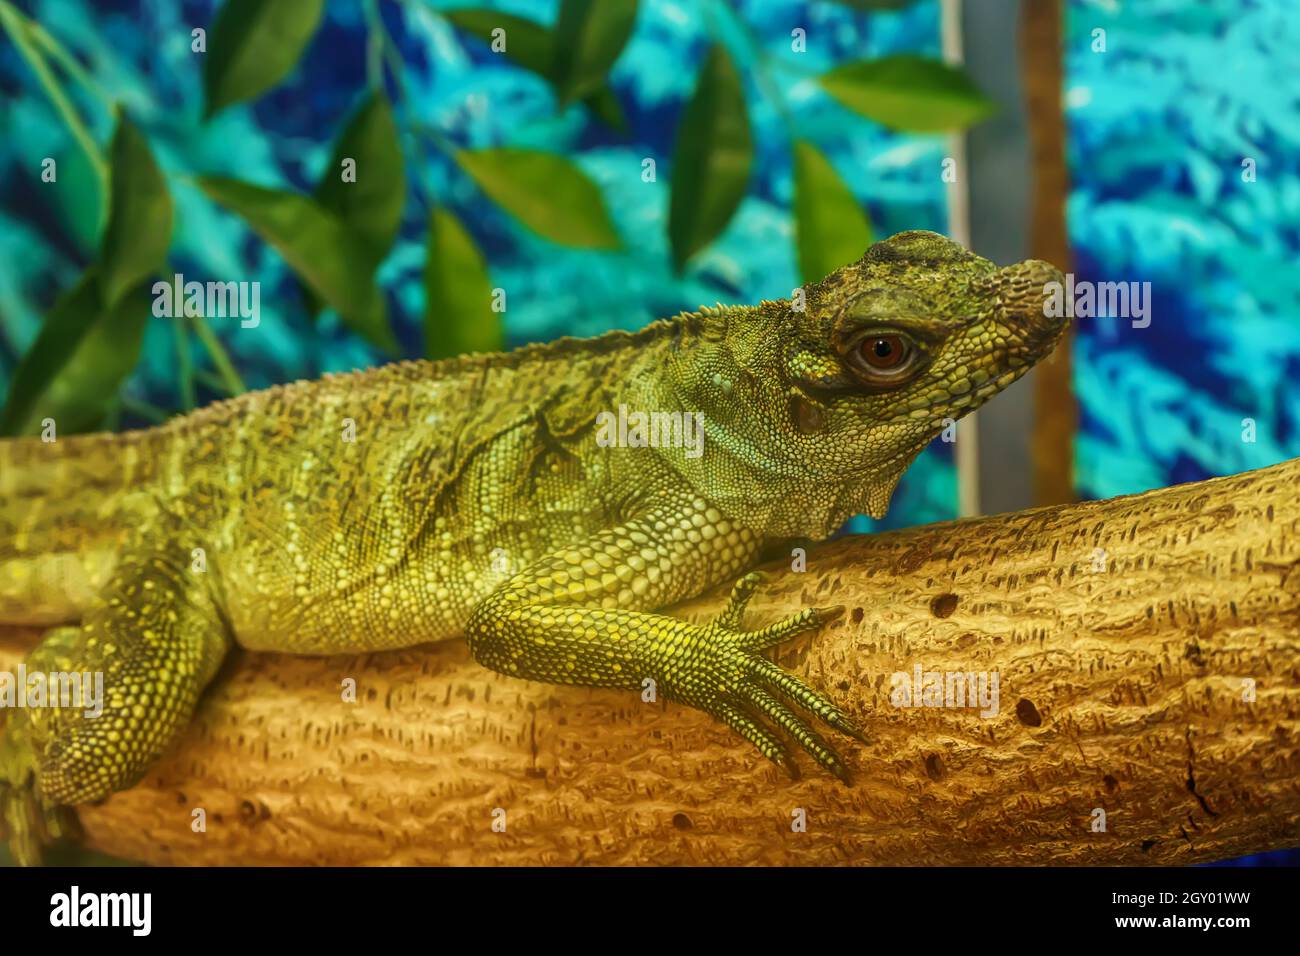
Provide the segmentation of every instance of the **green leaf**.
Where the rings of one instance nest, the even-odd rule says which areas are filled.
[[[812,144],[805,141],[796,141],[794,145],[794,209],[798,256],[802,282],[816,282],[839,268],[860,258],[872,242],[871,226],[865,212],[847,185],[838,175],[826,156]]]
[[[397,343],[388,323],[384,298],[372,280],[373,264],[369,251],[338,218],[309,197],[260,187],[223,177],[200,176],[198,184],[210,198],[241,216],[258,235],[275,248],[310,290],[338,312],[348,326],[384,350],[397,352]]]
[[[960,130],[979,122],[996,112],[996,104],[981,93],[963,71],[938,61],[910,54],[901,54],[874,60],[843,64],[822,76],[820,82],[825,90],[847,108],[893,129],[920,132]]]
[[[100,286],[105,306],[111,307],[129,289],[163,266],[170,241],[173,218],[172,202],[165,179],[154,159],[146,140],[125,115],[120,115],[109,153],[110,171],[110,198],[108,219],[100,251]]]
[[[324,0],[228,0],[218,12],[210,33],[204,76],[206,116],[210,117],[229,105],[255,98],[284,79],[293,68],[317,28],[324,6]]]
[[[493,31],[499,28],[504,31],[504,55],[520,66],[549,79],[554,50],[554,36],[547,27],[529,19],[493,10],[479,9],[459,9],[444,12],[444,16],[456,26],[490,44],[494,42]]]
[[[96,429],[116,403],[118,391],[139,360],[150,302],[143,282],[109,308],[102,307],[99,276],[93,267],[52,306],[37,337],[13,375],[7,403],[0,415],[0,435],[36,434],[44,417],[53,418],[61,435]]]
[[[562,0],[561,7],[555,31],[553,77],[561,104],[565,105],[594,92],[604,83],[606,75],[622,51],[634,27],[638,0]]]
[[[526,149],[498,148],[473,151],[460,151],[456,155],[457,162],[488,196],[540,236],[565,246],[585,248],[614,249],[620,247],[620,240],[609,217],[603,197],[595,183],[571,161],[559,155]]]
[[[546,26],[524,18],[492,10],[462,9],[447,11],[444,15],[456,26],[490,44],[494,41],[492,32],[500,27],[504,32],[505,48],[502,53],[513,62],[543,77],[554,86],[553,70],[555,45],[555,36]],[[602,122],[619,131],[626,131],[627,123],[620,102],[603,78],[597,88],[582,99],[584,103]]]
[[[335,213],[350,230],[371,250],[376,264],[387,254],[398,233],[405,199],[403,160],[398,132],[388,101],[380,94],[374,93],[358,108],[337,140],[328,165],[315,194],[317,200],[325,209]],[[355,160],[355,182],[344,182],[342,164],[345,159]]]
[[[424,329],[427,357],[431,359],[447,358],[470,352],[500,351],[505,343],[500,314],[491,308],[492,288],[485,260],[473,239],[453,212],[435,208],[430,215],[428,256],[424,276],[426,298],[424,318]]]
[[[690,257],[718,236],[728,223],[746,192],[753,158],[753,143],[740,78],[730,59],[720,46],[713,46],[701,69],[694,94],[677,127],[672,173],[672,190],[669,217],[669,235],[675,266],[679,272]]]
[[[594,115],[609,127],[621,133],[626,133],[629,127],[625,113],[620,102],[609,85],[603,85],[600,89],[585,98],[583,102]]]
[[[373,257],[372,266],[377,266],[390,249],[398,233],[405,201],[404,167],[398,130],[387,101],[380,93],[372,93],[357,109],[336,141],[332,154],[314,194],[322,207],[338,216]],[[303,288],[304,303],[308,313],[314,318],[321,308],[320,300],[308,289]],[[346,158],[355,161],[355,181],[344,182],[342,163]]]
[[[70,147],[55,156],[58,175],[56,182],[43,185],[42,193],[50,197],[59,220],[63,224],[76,247],[88,259],[94,257],[102,237],[102,217],[106,212],[106,205],[103,201],[103,185],[94,172],[92,164],[82,149]]]

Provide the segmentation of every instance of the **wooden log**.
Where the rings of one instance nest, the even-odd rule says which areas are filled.
[[[822,633],[781,649],[777,660],[843,703],[867,730],[868,744],[838,740],[855,778],[847,787],[802,760],[804,778],[794,783],[719,723],[679,705],[643,702],[634,694],[552,686],[507,678],[478,667],[460,642],[390,654],[320,659],[239,653],[219,679],[186,737],[136,788],[79,811],[90,846],[121,857],[161,864],[1185,864],[1300,845],[1300,463],[1299,459],[1258,471],[1131,496],[839,540],[812,550],[803,574],[775,565],[747,615],[751,627],[810,604],[845,603],[849,613]],[[921,672],[997,675],[997,708],[902,706],[898,688]],[[0,667],[12,668],[34,635],[0,634]],[[696,618],[717,610],[725,590],[678,610]],[[357,681],[356,703],[341,699],[346,678]],[[206,832],[193,832],[193,811],[206,813]]]

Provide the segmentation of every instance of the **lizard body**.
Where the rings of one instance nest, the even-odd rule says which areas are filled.
[[[561,683],[640,689],[648,678],[665,695],[723,719],[769,758],[794,770],[783,732],[830,772],[847,777],[838,754],[786,701],[844,732],[857,733],[834,703],[764,659],[760,651],[829,619],[835,609],[812,609],[756,631],[741,630],[741,612],[758,579],[747,573],[765,547],[794,538],[825,538],[856,512],[881,516],[902,470],[943,427],[1012,382],[1054,346],[1063,321],[1043,316],[1043,286],[1060,275],[1039,261],[1001,269],[935,234],[912,232],[878,243],[859,261],[800,291],[803,299],[686,313],[643,329],[434,363],[409,362],[246,394],[146,431],[0,443],[0,623],[51,626],[27,669],[104,672],[106,696],[102,717],[65,707],[11,712],[0,745],[0,812],[19,859],[29,861],[70,819],[64,809],[132,785],[181,730],[230,646],[322,655],[377,650],[465,636],[477,661],[506,674]],[[614,447],[598,440],[598,416],[621,409],[702,416],[703,444]],[[730,605],[715,622],[699,626],[653,612],[740,575]]]

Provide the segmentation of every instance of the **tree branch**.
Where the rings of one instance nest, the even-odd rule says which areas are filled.
[[[215,685],[184,742],[135,788],[80,811],[90,845],[116,855],[156,863],[215,864],[405,863],[1022,864],[1191,863],[1300,844],[1300,463],[1298,459],[1259,471],[1127,497],[845,539],[812,550],[804,574],[775,567],[747,614],[754,625],[811,604],[847,603],[848,613],[825,632],[782,649],[779,661],[837,698],[865,727],[870,743],[839,741],[856,781],[848,788],[803,761],[804,779],[793,783],[724,727],[680,705],[641,703],[637,695],[552,686],[507,678],[476,666],[460,642],[392,654],[319,659],[240,653]],[[997,674],[1001,706],[987,718],[976,708],[893,706],[891,674],[924,671]],[[0,633],[0,667],[12,668],[28,635]],[[680,610],[696,618],[717,610],[725,590]],[[341,701],[341,681],[357,680],[357,703]],[[206,810],[207,832],[191,832],[193,809]],[[506,832],[492,829],[495,809],[505,810]],[[806,833],[791,830],[798,812],[806,814]]]

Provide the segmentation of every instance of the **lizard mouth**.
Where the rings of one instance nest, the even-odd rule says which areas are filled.
[[[892,421],[921,420],[943,414],[947,417],[959,417],[973,411],[1025,375],[1034,363],[1030,362],[1016,362],[998,378],[991,378],[977,386],[969,388],[964,392],[917,408],[910,408],[894,417]]]

